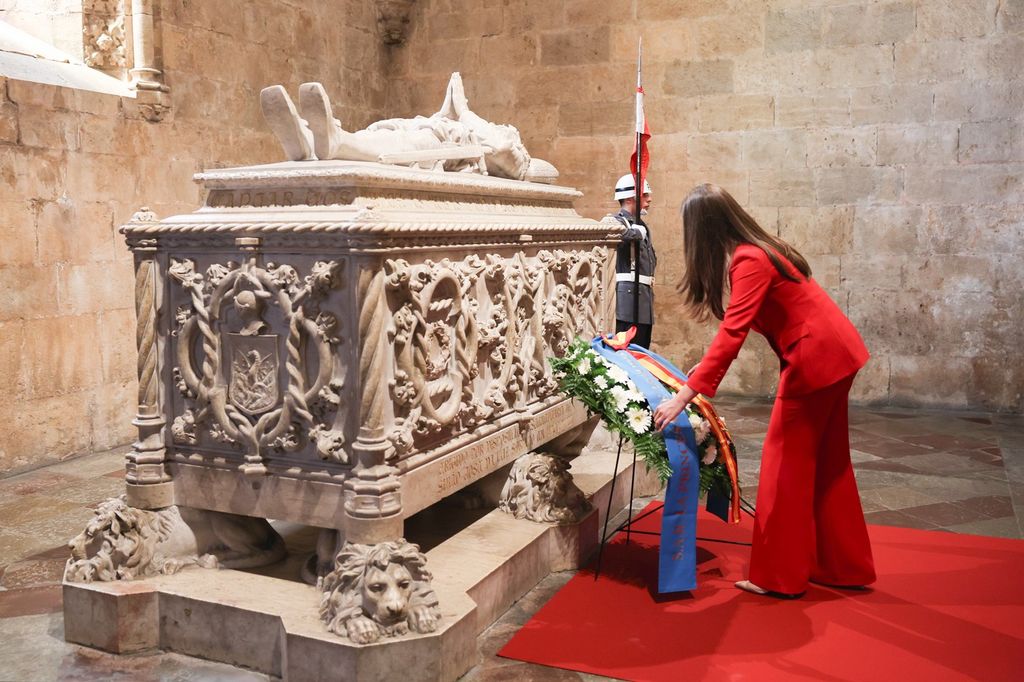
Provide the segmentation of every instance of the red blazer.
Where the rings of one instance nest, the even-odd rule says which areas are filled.
[[[823,289],[812,279],[806,279],[782,256],[782,263],[802,281],[794,282],[782,276],[761,249],[749,244],[741,244],[735,250],[729,269],[731,297],[718,332],[698,367],[688,379],[687,385],[699,393],[712,398],[751,328],[763,335],[780,358],[780,380],[777,394],[781,397],[803,395],[826,387],[856,372],[868,361],[869,354],[857,330]]]

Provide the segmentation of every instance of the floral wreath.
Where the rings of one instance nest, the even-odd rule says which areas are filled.
[[[563,356],[549,359],[562,392],[584,404],[590,413],[599,415],[609,430],[618,433],[633,445],[636,453],[665,483],[672,473],[662,433],[652,429],[653,415],[647,399],[637,388],[626,371],[610,362],[598,353],[584,339],[576,338],[569,346]],[[728,496],[735,483],[728,468],[735,466],[735,448],[722,420],[704,399],[698,398],[684,409],[694,433],[699,455],[700,493],[705,495],[713,486]],[[718,422],[714,426],[708,417]]]

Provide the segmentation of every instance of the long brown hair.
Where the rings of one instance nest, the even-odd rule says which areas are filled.
[[[693,189],[682,204],[681,213],[683,224],[685,271],[677,289],[683,296],[686,306],[697,319],[706,320],[710,315],[720,320],[724,317],[724,296],[726,288],[726,259],[739,244],[751,244],[763,250],[780,274],[790,280],[797,282],[802,281],[792,273],[780,259],[780,254],[787,260],[806,278],[811,277],[811,270],[805,258],[794,248],[781,239],[766,232],[738,203],[725,189],[713,184],[702,184]]]

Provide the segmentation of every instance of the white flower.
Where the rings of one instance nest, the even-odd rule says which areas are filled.
[[[612,365],[608,370],[608,374],[611,379],[621,384],[627,384],[630,380],[628,375],[626,372],[616,365]]]
[[[625,386],[627,391],[630,395],[630,402],[639,402],[642,404],[647,402],[647,396],[637,390],[636,386],[632,381]]]
[[[628,392],[621,386],[616,385],[609,388],[609,393],[613,400],[616,411],[620,413],[625,412],[630,401]]]
[[[696,411],[687,412],[690,425],[693,429],[696,442],[700,444],[710,435],[710,423],[706,420]]]
[[[627,413],[627,420],[630,427],[635,433],[640,434],[646,433],[651,425],[652,419],[650,410],[639,408],[630,408]]]
[[[582,375],[585,376],[591,371],[591,363],[589,357],[585,357],[579,361],[576,366],[577,371]]]
[[[606,378],[602,375],[598,375],[594,380],[595,385],[600,389],[604,390],[608,388],[608,382]]]
[[[712,444],[706,448],[701,462],[705,465],[711,465],[716,461],[717,457],[717,449],[716,445]]]
[[[609,362],[602,356],[598,355],[595,360],[597,364],[601,365],[606,367],[609,366]]]

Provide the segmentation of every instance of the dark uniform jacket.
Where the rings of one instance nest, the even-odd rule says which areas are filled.
[[[639,284],[639,320],[634,315],[634,289],[633,265],[635,245],[639,245],[639,273],[645,279],[654,277],[657,259],[651,238],[650,230],[642,220],[635,220],[629,212],[624,209],[613,217],[627,228],[617,248],[616,319],[639,324],[653,324],[653,289],[650,283]],[[646,237],[643,233],[636,225],[643,225],[646,229]]]

